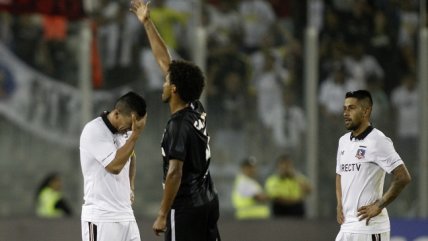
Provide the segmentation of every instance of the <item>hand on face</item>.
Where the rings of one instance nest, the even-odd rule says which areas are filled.
[[[132,132],[141,132],[144,128],[146,124],[147,118],[147,114],[146,112],[145,116],[137,120],[137,117],[135,113],[132,113],[132,124],[131,129],[132,127]]]
[[[150,15],[150,12],[149,7],[150,1],[149,1],[145,4],[139,0],[132,0],[131,2],[131,6],[130,11],[134,13],[136,15],[140,22],[144,23],[145,21],[149,19]]]

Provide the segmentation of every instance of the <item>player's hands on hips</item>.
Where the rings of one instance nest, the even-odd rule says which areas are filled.
[[[344,217],[343,210],[342,206],[338,206],[337,209],[337,221],[339,224],[343,224],[344,222]]]
[[[158,236],[166,231],[166,216],[164,216],[158,215],[158,216],[155,221],[152,228],[156,235]]]
[[[139,20],[139,21],[143,23],[149,19],[150,15],[149,7],[150,1],[149,1],[145,4],[140,0],[132,0],[131,2],[131,6],[130,11],[134,13],[137,17]]]
[[[379,207],[378,202],[378,201],[375,202],[369,205],[363,206],[358,209],[358,213],[359,221],[366,219],[366,224],[367,226],[371,218],[376,216],[379,215],[382,210],[383,209]]]

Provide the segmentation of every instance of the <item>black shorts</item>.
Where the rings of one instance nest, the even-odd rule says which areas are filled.
[[[214,200],[200,207],[182,207],[171,209],[167,221],[167,229],[165,235],[165,241],[221,241],[220,235],[218,230],[217,223],[219,216],[219,202],[216,197]]]

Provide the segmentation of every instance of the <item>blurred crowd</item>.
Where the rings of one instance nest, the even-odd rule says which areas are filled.
[[[285,152],[293,156],[294,164],[301,170],[305,170],[306,165],[304,145],[306,122],[303,100],[304,75],[303,71],[304,29],[310,23],[319,31],[319,93],[318,97],[320,110],[320,162],[328,163],[319,167],[325,181],[333,185],[335,159],[338,137],[344,133],[342,114],[344,95],[347,91],[359,89],[370,89],[374,99],[373,124],[393,138],[399,152],[416,178],[417,146],[419,131],[418,93],[416,73],[417,65],[417,37],[419,25],[419,6],[417,0],[327,0],[323,1],[279,0],[205,0],[202,4],[201,25],[207,33],[206,69],[207,85],[205,96],[210,122],[213,149],[219,162],[239,164],[242,159],[250,154],[258,156],[261,163],[268,163],[281,153]],[[162,76],[152,55],[144,32],[137,20],[129,11],[129,2],[121,0],[100,0],[98,7],[89,15],[93,40],[91,44],[92,72],[93,85],[95,89],[109,89],[128,84],[135,84],[150,103],[158,102],[162,87]],[[15,16],[0,11],[0,40],[28,65],[59,81],[77,86],[79,36],[81,22],[68,20],[60,16],[28,15]],[[151,0],[151,16],[174,55],[181,58],[192,59],[195,27],[200,23],[194,17],[197,11],[195,0]],[[166,115],[157,109],[150,117],[156,118]],[[307,9],[311,9],[311,16],[307,16]],[[324,192],[331,197],[333,192]],[[270,163],[265,169],[273,168]]]

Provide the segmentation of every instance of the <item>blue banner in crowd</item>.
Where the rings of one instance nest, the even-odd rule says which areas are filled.
[[[391,241],[428,241],[428,219],[391,219]]]

